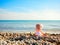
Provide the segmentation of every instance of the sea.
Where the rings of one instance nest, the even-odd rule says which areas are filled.
[[[0,32],[35,32],[36,24],[42,24],[43,26],[42,31],[46,33],[56,33],[60,34],[60,20],[0,20]]]

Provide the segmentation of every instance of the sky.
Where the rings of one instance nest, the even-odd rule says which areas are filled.
[[[0,20],[60,20],[60,0],[0,0]]]

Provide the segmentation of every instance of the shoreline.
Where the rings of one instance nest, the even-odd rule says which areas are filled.
[[[27,30],[28,31],[24,30],[0,30],[0,32],[5,32],[16,33],[31,33],[29,32],[34,33],[36,31],[33,30],[29,30],[31,31]],[[56,34],[60,34],[60,30],[41,30],[45,33]]]

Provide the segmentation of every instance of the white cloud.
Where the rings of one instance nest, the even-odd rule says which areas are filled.
[[[22,12],[16,13],[18,12],[12,12],[8,11],[5,9],[0,9],[0,20],[60,20],[60,11],[58,11],[50,9],[46,9],[38,11],[31,10],[31,11],[28,9],[26,10],[31,12]]]

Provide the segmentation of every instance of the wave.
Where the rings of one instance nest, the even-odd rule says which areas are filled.
[[[50,25],[48,26],[56,27],[60,27],[60,25]]]

